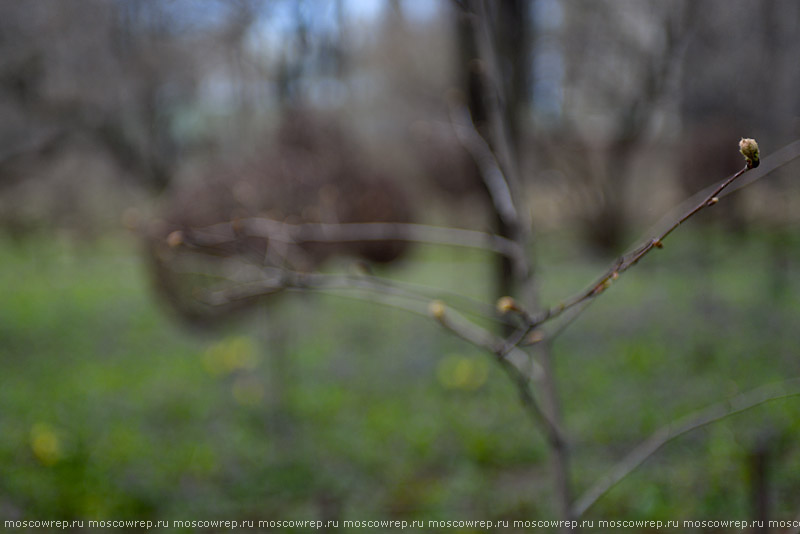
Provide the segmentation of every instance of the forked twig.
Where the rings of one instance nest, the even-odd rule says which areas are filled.
[[[434,318],[444,327],[468,342],[491,353],[508,374],[518,391],[523,407],[543,432],[556,456],[564,460],[563,473],[568,474],[565,440],[549,405],[540,406],[531,384],[531,376],[518,361],[532,362],[527,353],[519,347],[538,326],[571,310],[565,323],[547,338],[551,340],[566,327],[621,274],[635,265],[655,248],[661,248],[663,241],[682,224],[705,208],[714,205],[722,195],[750,169],[749,165],[723,181],[679,217],[630,252],[619,257],[593,285],[558,305],[538,314],[531,314],[521,308],[514,309],[522,325],[506,338],[499,337],[436,300],[432,301],[414,287],[395,284],[377,277],[358,277],[299,272],[287,269],[262,266],[265,274],[273,273],[267,279],[210,294],[211,301],[218,303],[240,298],[249,298],[281,290],[311,290],[363,298]],[[382,223],[326,224],[317,223],[294,225],[268,219],[250,218],[191,231],[191,242],[200,246],[219,244],[247,235],[258,236],[285,243],[300,243],[312,241],[335,242],[376,240],[401,240],[480,248],[503,254],[522,265],[527,266],[522,242],[482,232],[408,224]],[[580,517],[601,497],[667,443],[693,430],[773,400],[800,395],[800,378],[756,389],[689,415],[658,430],[633,450],[571,506],[567,513],[573,518]],[[800,156],[800,140],[764,160],[764,166],[749,184]],[[501,202],[511,200],[508,210],[511,217],[516,215],[510,190],[497,194]],[[541,367],[532,374],[546,385],[548,372]],[[497,161],[491,161],[492,167],[508,188]],[[498,319],[485,309],[478,316]],[[546,401],[552,402],[547,391],[542,391]],[[509,306],[517,306],[511,298]]]
[[[514,363],[508,356],[519,350],[515,344],[511,344],[487,331],[476,330],[474,324],[462,322],[457,316],[453,317],[444,304],[438,301],[434,301],[429,308],[431,315],[445,328],[478,347],[482,347],[494,355],[495,359],[509,376],[514,384],[520,397],[521,402],[526,411],[543,431],[545,436],[553,447],[563,447],[565,443],[564,439],[558,426],[541,407],[531,388],[531,378],[519,365]],[[536,370],[535,375],[541,375],[541,371]]]
[[[468,111],[464,108],[451,107],[450,113],[451,125],[458,140],[468,151],[477,165],[495,210],[505,224],[511,227],[517,227],[520,223],[520,217],[515,204],[512,189],[495,155],[487,142],[476,129],[470,118]]]

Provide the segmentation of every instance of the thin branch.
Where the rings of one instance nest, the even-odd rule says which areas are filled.
[[[524,251],[518,244],[509,239],[481,231],[408,223],[373,222],[369,223],[315,223],[293,224],[267,218],[251,217],[214,225],[199,229],[193,229],[188,237],[193,243],[202,246],[213,246],[236,240],[243,236],[260,237],[288,243],[331,242],[337,243],[363,241],[402,241],[488,250],[508,257],[515,261],[524,261]]]
[[[396,307],[422,315],[427,315],[426,307],[431,298],[388,283],[383,279],[376,277],[324,274],[320,273],[306,273],[280,268],[264,268],[265,272],[274,272],[266,279],[229,286],[222,289],[209,291],[198,297],[209,305],[224,305],[234,300],[255,298],[268,295],[283,290],[305,290],[324,291],[347,290],[371,292],[384,297],[391,297],[404,303]]]
[[[365,273],[353,274],[340,273],[336,274],[310,273],[293,270],[286,265],[278,266],[267,265],[244,258],[225,258],[224,262],[238,266],[228,270],[239,276],[218,272],[215,276],[223,280],[218,286],[196,294],[197,299],[210,306],[225,305],[234,300],[248,300],[276,293],[286,289],[296,289],[291,281],[301,280],[303,284],[323,283],[342,288],[370,289],[386,294],[390,293],[426,305],[433,299],[446,299],[463,313],[476,319],[514,326],[521,324],[507,316],[498,314],[495,307],[483,301],[457,292],[435,287],[386,278]],[[178,275],[202,274],[195,269],[178,269],[174,265],[169,268]],[[195,250],[190,245],[186,252],[195,252],[204,257],[201,251]],[[516,346],[517,342],[505,343],[509,346]],[[528,326],[522,325],[519,330],[525,330]]]
[[[516,388],[523,407],[536,424],[542,429],[549,444],[553,448],[560,451],[566,447],[566,442],[557,424],[543,411],[535,397],[530,386],[530,380],[526,375],[518,366],[514,365],[506,358],[498,358],[497,361],[509,376]]]
[[[760,166],[752,171],[746,176],[737,182],[734,186],[729,188],[718,196],[722,198],[752,184],[791,162],[800,156],[800,140],[797,140],[779,149],[768,158],[762,160]]]
[[[428,306],[431,301],[426,297],[393,286],[378,278],[292,272],[281,269],[275,269],[283,272],[282,276],[277,275],[270,278],[268,282],[255,282],[208,293],[205,300],[212,305],[224,305],[236,299],[248,299],[282,290],[316,291],[325,293],[346,291],[345,296],[379,303],[421,315],[430,316]],[[433,316],[445,328],[466,341],[493,354],[496,360],[510,376],[517,389],[526,412],[543,431],[551,443],[563,446],[564,441],[557,428],[542,411],[530,387],[531,379],[541,375],[541,371],[528,356],[516,346],[467,320],[452,308],[443,308],[442,314]],[[523,363],[534,364],[530,373],[522,369]]]
[[[514,195],[503,171],[489,145],[476,129],[466,109],[462,107],[456,108],[452,106],[450,111],[452,128],[458,140],[472,156],[479,169],[480,173],[496,211],[506,225],[513,228],[520,227],[520,217],[514,202]]]
[[[489,128],[490,152],[497,155],[499,162],[498,168],[502,172],[498,175],[485,175],[484,179],[490,188],[489,178],[501,177],[509,190],[512,198],[511,204],[514,208],[514,220],[503,220],[512,230],[511,234],[521,239],[526,235],[530,226],[526,211],[517,209],[514,203],[514,197],[522,202],[521,191],[521,183],[517,166],[518,162],[513,153],[515,148],[510,141],[511,136],[505,111],[508,106],[506,101],[505,81],[498,63],[498,59],[490,16],[487,10],[487,1],[477,0],[468,3],[470,19],[473,25],[474,35],[479,57],[484,67],[482,71],[484,78],[484,101]]]
[[[546,311],[541,317],[537,318],[537,324],[561,315],[565,311],[587,300],[595,297],[603,293],[617,277],[639,262],[642,258],[654,249],[662,247],[664,239],[687,220],[703,209],[714,204],[718,194],[746,172],[749,168],[745,167],[725,180],[691,209],[671,224],[668,228],[649,239],[629,253],[618,258],[606,272],[593,284],[587,289],[553,308]]]
[[[429,306],[432,300],[424,295],[417,294],[389,284],[385,280],[375,277],[359,277],[313,273],[304,273],[282,269],[273,269],[283,274],[273,276],[266,281],[258,281],[206,292],[200,299],[210,305],[219,306],[241,299],[250,299],[268,295],[280,291],[311,291],[330,294],[374,302],[430,318]],[[524,353],[516,347],[507,344],[499,337],[467,320],[451,308],[447,308],[447,319],[437,318],[438,322],[462,339],[493,354],[501,359],[507,359],[513,354],[517,356]]]
[[[560,324],[553,331],[546,335],[546,337],[551,343],[567,329],[594,301],[593,299],[587,299],[577,306],[572,308],[572,313],[566,317],[566,319]]]
[[[428,317],[427,302],[423,303],[419,299],[411,297],[404,292],[395,290],[389,286],[375,285],[367,281],[358,282],[339,277],[327,275],[313,275],[313,279],[304,278],[301,284],[287,286],[286,289],[290,291],[310,291],[381,304],[388,307],[405,311],[421,316]]]
[[[558,427],[541,408],[531,388],[531,377],[523,370],[519,364],[515,364],[508,356],[519,349],[487,331],[478,329],[471,323],[466,323],[457,316],[453,316],[448,309],[442,313],[434,315],[441,325],[463,339],[494,354],[495,360],[510,377],[518,392],[523,407],[535,424],[539,426],[552,447],[560,448],[565,446],[565,441]],[[541,371],[536,369],[533,374],[542,375]]]
[[[559,316],[568,310],[586,301],[593,299],[601,294],[624,272],[638,263],[641,259],[655,248],[662,248],[664,239],[685,222],[705,208],[714,205],[720,197],[732,191],[732,185],[749,170],[746,166],[735,174],[722,181],[709,192],[702,195],[701,200],[679,217],[668,224],[666,228],[655,233],[654,237],[649,238],[630,252],[619,257],[612,264],[591,286],[545,311],[534,319],[531,325],[535,327]],[[748,185],[800,157],[800,141],[795,141],[762,161],[761,168],[756,170],[752,179],[744,180],[740,187]]]
[[[576,518],[581,516],[606,493],[664,445],[691,431],[758,406],[767,402],[800,395],[800,378],[793,379],[757,388],[688,415],[661,428],[633,450],[583,495],[573,506],[573,514]]]
[[[360,277],[379,282],[391,287],[396,287],[408,292],[413,293],[426,298],[428,303],[433,299],[444,299],[456,307],[463,313],[479,319],[492,321],[496,323],[514,325],[515,323],[508,318],[498,315],[496,307],[481,300],[454,291],[413,283],[364,274]]]
[[[427,309],[432,297],[417,292],[379,277],[326,274],[320,273],[306,273],[280,268],[265,268],[267,273],[272,273],[267,279],[244,283],[218,290],[211,290],[200,296],[201,300],[210,305],[223,305],[237,299],[250,299],[284,290],[335,291],[358,291],[373,292],[384,297],[391,297],[404,302],[396,307],[422,315],[429,316]],[[447,319],[439,322],[460,337],[476,346],[487,350],[500,358],[505,358],[510,354],[520,350],[513,344],[493,334],[463,317],[454,308],[448,308]],[[384,300],[383,304],[396,305],[397,301],[388,302]],[[493,316],[483,318],[497,318]]]

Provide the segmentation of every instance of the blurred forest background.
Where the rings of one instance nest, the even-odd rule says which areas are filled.
[[[284,221],[407,221],[489,231],[495,224],[475,164],[450,127],[451,108],[469,102],[479,63],[460,2],[425,0],[149,0],[1,1],[0,13],[0,518],[308,519],[526,519],[555,517],[544,440],[525,419],[513,388],[481,351],[445,333],[434,322],[390,308],[328,295],[287,294],[226,322],[229,313],[186,307],[158,249],[175,228],[263,213]],[[535,235],[535,262],[541,298],[550,305],[580,289],[681,201],[743,167],[736,145],[741,136],[757,138],[764,157],[800,136],[800,4],[793,0],[630,1],[504,0],[489,8],[522,187]],[[649,433],[677,417],[755,386],[800,375],[800,183],[797,164],[784,167],[692,220],[583,315],[554,345],[577,490],[585,488]],[[596,504],[591,518],[794,518],[800,511],[800,400],[787,398],[702,429],[668,445]],[[450,247],[371,248],[355,242],[350,248],[303,250],[300,267],[351,270],[358,267],[493,303],[498,294],[492,254]]]

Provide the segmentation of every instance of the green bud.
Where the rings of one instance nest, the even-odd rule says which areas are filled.
[[[749,138],[742,138],[739,143],[740,153],[745,157],[748,169],[757,168],[760,162],[759,157],[759,150],[757,142],[753,139]]]

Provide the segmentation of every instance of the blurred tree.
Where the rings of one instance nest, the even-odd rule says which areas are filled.
[[[592,3],[566,4],[560,41],[565,67],[563,114],[557,127],[546,131],[537,140],[544,146],[553,166],[560,169],[569,181],[575,206],[588,241],[604,252],[617,252],[624,242],[629,213],[627,197],[634,159],[640,154],[645,141],[676,125],[670,109],[677,73],[688,36],[695,23],[693,2],[636,2],[602,1]]]
[[[459,47],[460,80],[466,96],[466,104],[476,128],[489,143],[513,185],[519,187],[521,116],[529,98],[529,67],[530,47],[529,2],[518,0],[506,0],[499,2],[484,2],[480,0],[462,2],[462,12],[458,13],[456,34]],[[500,256],[498,260],[495,291],[498,296],[516,294],[516,289],[510,259]],[[494,233],[514,240],[527,229],[511,227],[493,208],[490,193],[485,190],[485,201],[494,216]],[[478,173],[468,173],[467,177],[479,178]]]
[[[778,146],[799,134],[796,117],[800,115],[800,100],[795,89],[800,85],[796,56],[800,43],[798,29],[800,10],[796,2],[779,1],[767,2],[752,12],[744,3],[732,4],[715,0],[699,3],[695,11],[697,30],[691,34],[688,44],[689,50],[681,66],[680,89],[680,113],[684,131],[679,184],[686,193],[692,193],[708,185],[721,176],[733,174],[742,164],[730,154],[729,145],[740,137],[757,136],[763,146]],[[735,196],[722,209],[721,215],[730,229],[742,231],[746,228],[747,213],[741,197]],[[780,184],[779,176],[770,183]]]
[[[404,192],[384,170],[370,165],[361,157],[359,148],[334,117],[318,112],[293,108],[284,110],[278,130],[248,162],[231,168],[210,167],[202,179],[187,186],[172,189],[159,215],[145,234],[156,287],[182,318],[196,324],[213,325],[261,300],[244,295],[215,302],[215,294],[234,293],[251,282],[263,284],[264,272],[283,269],[311,273],[332,255],[346,255],[377,263],[390,263],[405,253],[408,244],[399,241],[319,240],[295,241],[268,234],[248,235],[237,221],[253,217],[261,217],[278,224],[327,223],[411,222],[411,208]],[[274,291],[281,290],[278,279]]]
[[[126,175],[157,190],[163,189],[173,174],[178,147],[170,122],[176,101],[189,97],[194,88],[195,77],[191,55],[180,43],[169,13],[157,2],[91,2],[46,4],[3,2],[0,6],[4,38],[0,83],[3,101],[0,106],[14,109],[23,124],[7,126],[6,134],[25,144],[25,139],[44,135],[59,143],[48,143],[48,154],[80,139],[86,139],[108,154]]]

